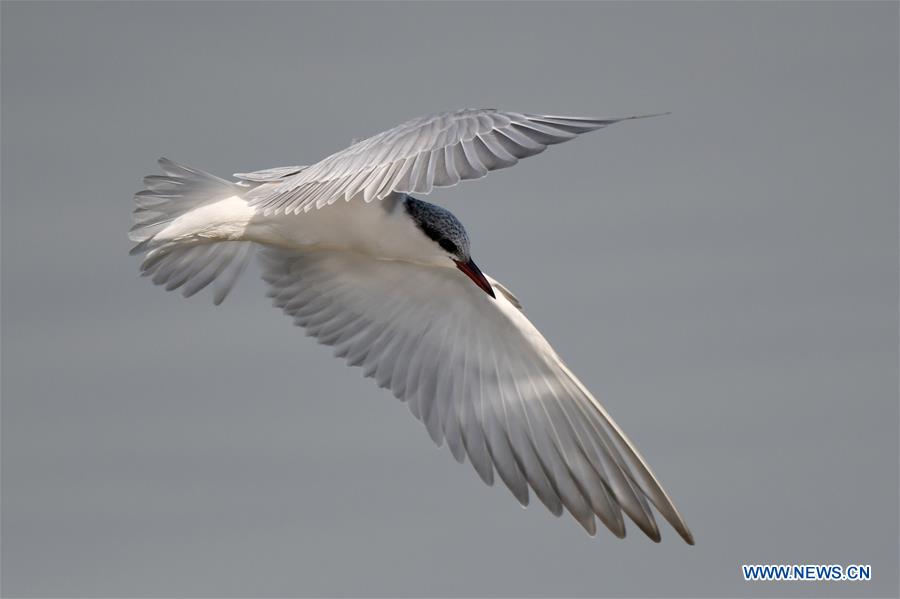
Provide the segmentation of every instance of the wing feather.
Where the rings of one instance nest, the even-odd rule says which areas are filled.
[[[564,142],[582,134],[625,120],[655,116],[644,115],[613,119],[601,119],[525,114],[487,109],[466,109],[414,119],[352,145],[308,167],[282,167],[237,175],[244,185],[255,185],[245,196],[249,204],[268,214],[303,212],[324,207],[340,199],[351,200],[360,196],[366,202],[383,199],[394,192],[428,194],[436,187],[454,186],[461,181],[481,178],[491,171],[512,166],[520,159],[542,152],[547,146]]]
[[[242,181],[249,183],[264,183],[283,180],[288,177],[298,173],[308,166],[287,166],[285,167],[277,167],[246,173],[235,173],[233,176]]]
[[[569,370],[522,312],[516,299],[496,282],[497,298],[492,299],[456,270],[374,259],[358,253],[318,250],[299,253],[269,248],[263,252],[264,275],[274,302],[322,344],[334,346],[336,355],[363,368],[363,372],[407,404],[437,445],[445,444],[460,463],[467,458],[485,484],[492,484],[496,474],[522,505],[528,504],[530,489],[554,515],[567,511],[592,535],[596,533],[596,517],[617,536],[625,536],[625,514],[654,541],[660,537],[650,504],[690,543],[694,541],[683,520],[639,454],[602,407]],[[180,264],[166,264],[166,281],[179,279]],[[475,119],[465,126],[475,130],[481,123]]]

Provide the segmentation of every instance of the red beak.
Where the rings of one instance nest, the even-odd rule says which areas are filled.
[[[497,299],[490,284],[484,275],[475,263],[471,259],[467,262],[455,261],[457,268],[465,274],[480,288],[493,298]]]

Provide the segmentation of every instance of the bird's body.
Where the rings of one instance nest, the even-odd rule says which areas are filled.
[[[381,203],[353,204],[343,202],[322,210],[301,214],[264,214],[250,206],[240,195],[233,195],[185,214],[161,232],[160,239],[180,239],[182,243],[194,236],[200,244],[210,240],[250,241],[266,246],[300,250],[323,249],[360,252],[380,259],[418,261],[432,251],[431,244],[421,234],[402,209],[403,197],[394,197]]]
[[[145,254],[142,272],[169,289],[182,288],[187,297],[216,282],[216,304],[222,301],[235,282],[253,247],[262,247],[263,277],[276,304],[312,335],[405,402],[438,444],[445,442],[459,462],[468,457],[482,479],[491,485],[495,472],[523,505],[529,502],[529,488],[557,516],[565,508],[593,535],[596,516],[619,537],[625,534],[623,511],[653,540],[660,538],[649,504],[653,504],[689,544],[694,541],[683,520],[638,453],[601,406],[525,316],[517,299],[505,287],[481,272],[472,259],[469,238],[462,224],[449,211],[414,196],[507,166],[552,144],[618,121],[612,120],[548,117],[484,110],[466,110],[410,121],[306,167],[284,167],[236,175],[234,182],[161,159],[164,175],[145,178],[146,190],[138,193],[132,239],[139,243],[131,252]]]

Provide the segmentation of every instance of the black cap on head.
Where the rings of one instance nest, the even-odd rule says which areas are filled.
[[[461,222],[450,212],[443,208],[407,195],[404,201],[404,208],[421,231],[436,243],[444,250],[464,262],[470,259],[470,248],[468,236]]]

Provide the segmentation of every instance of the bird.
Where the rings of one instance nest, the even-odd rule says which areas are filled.
[[[131,254],[143,256],[139,271],[154,283],[189,297],[212,285],[214,305],[223,302],[253,254],[258,254],[269,297],[296,325],[406,404],[438,446],[445,444],[458,462],[468,461],[486,485],[499,478],[521,505],[527,506],[533,495],[557,517],[567,511],[593,537],[597,532],[597,519],[619,538],[626,537],[626,517],[655,543],[662,539],[653,510],[664,518],[688,545],[695,541],[683,518],[637,449],[585,385],[575,376],[525,314],[522,304],[507,287],[482,271],[472,258],[472,243],[461,221],[448,210],[421,198],[434,190],[483,177],[554,145],[619,122],[660,115],[599,118],[542,115],[490,109],[463,109],[417,118],[357,142],[311,165],[279,167],[237,174],[230,181],[161,157],[162,174],[147,176],[134,201]]]

